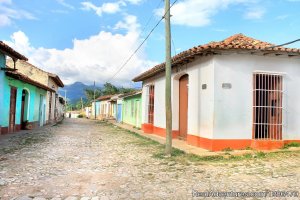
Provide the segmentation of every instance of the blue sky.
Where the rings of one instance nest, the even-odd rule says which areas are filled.
[[[30,62],[45,70],[58,74],[68,84],[77,81],[81,81],[88,84],[96,80],[99,84],[109,80],[116,84],[127,86],[131,84],[131,79],[143,71],[164,60],[164,24],[161,23],[138,53],[118,75],[113,80],[111,77],[130,55],[160,18],[162,14],[164,1],[159,0],[31,0],[0,0],[0,38],[28,57]],[[172,21],[173,55],[194,46],[212,41],[218,41],[237,33],[242,33],[255,38],[277,44],[300,38],[300,0],[179,0],[172,9]],[[300,48],[300,43],[296,43],[291,46]],[[152,19],[146,28],[145,25],[150,17]]]

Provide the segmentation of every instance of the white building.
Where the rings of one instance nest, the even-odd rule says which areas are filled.
[[[269,43],[250,38],[241,34],[237,34],[219,42],[212,42],[208,44],[192,48],[177,55],[172,58],[172,87],[173,137],[185,140],[188,144],[215,151],[227,148],[240,149],[251,147],[257,149],[265,149],[280,148],[286,143],[294,141],[300,142],[300,93],[298,89],[300,85],[300,49],[295,49],[275,47]],[[136,77],[134,81],[143,81],[142,128],[145,132],[165,136],[165,64],[162,63]]]

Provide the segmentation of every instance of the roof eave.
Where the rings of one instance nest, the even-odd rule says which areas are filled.
[[[47,91],[55,92],[56,91],[44,85],[33,80],[29,78],[25,79],[22,75],[18,74],[14,74],[12,73],[6,72],[6,75],[13,78],[24,82],[35,86],[39,88],[43,89]]]

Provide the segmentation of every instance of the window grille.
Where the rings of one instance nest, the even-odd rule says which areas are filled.
[[[148,123],[153,124],[154,122],[154,85],[150,85],[148,89],[149,89],[148,92]]]
[[[253,100],[254,105],[253,108],[253,114],[254,122],[253,120],[254,133],[253,135],[254,139],[263,140],[282,140],[282,126],[283,128],[282,119],[282,112],[283,108],[282,104],[283,92],[283,79],[282,75],[274,74],[259,73],[253,75],[253,84],[254,88],[253,95],[254,99]]]

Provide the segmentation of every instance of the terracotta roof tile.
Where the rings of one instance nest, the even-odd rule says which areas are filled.
[[[14,57],[14,58],[22,60],[27,60],[25,61],[29,60],[24,56],[16,51],[12,48],[4,43],[3,41],[0,41],[0,51],[4,52],[5,53],[10,56]]]
[[[45,90],[55,92],[54,90],[49,87],[38,82],[31,79],[27,76],[23,74],[16,71],[9,71],[5,72],[6,75],[15,79],[20,80],[22,81],[38,87]]]
[[[270,43],[261,41],[250,37],[248,37],[242,34],[236,34],[222,41],[218,42],[211,42],[207,44],[197,46],[182,52],[172,57],[172,67],[186,63],[190,62],[195,59],[195,56],[209,54],[213,53],[218,50],[242,50],[259,51],[279,53],[284,53],[282,52],[291,53],[296,53],[300,55],[300,49],[294,49],[282,47],[272,47],[276,45]],[[134,82],[142,81],[155,75],[158,73],[165,71],[165,62],[155,66],[149,70],[141,74],[133,79]]]
[[[99,101],[108,100],[113,96],[115,95],[103,95],[105,96],[101,96],[96,99],[96,101]]]

